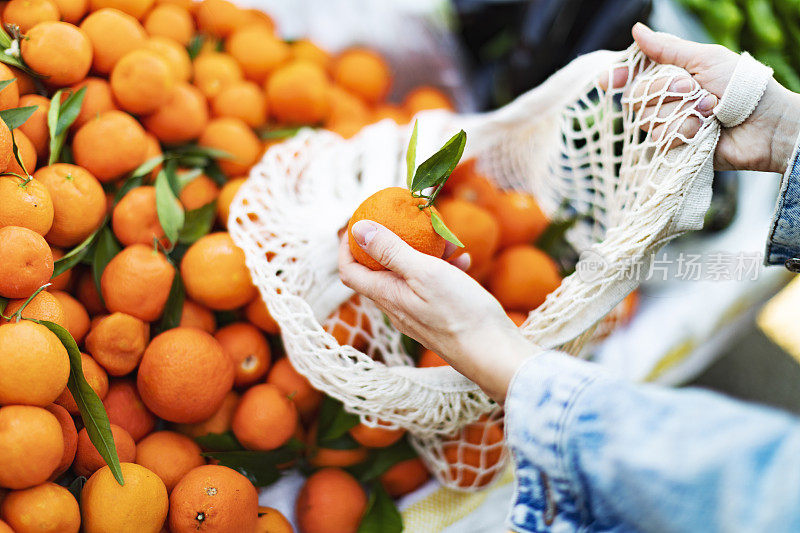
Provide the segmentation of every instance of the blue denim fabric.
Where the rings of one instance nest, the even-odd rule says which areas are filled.
[[[547,352],[531,357],[516,374],[506,399],[506,435],[516,466],[516,491],[507,525],[515,531],[680,532],[800,532],[800,420],[779,411],[738,402],[710,392],[692,389],[675,390],[646,384],[636,384],[611,377],[595,365],[555,352]]]
[[[765,263],[769,265],[783,264],[788,260],[794,258],[800,258],[800,142],[795,147],[795,151],[789,161],[788,168],[782,179],[781,188],[767,243],[765,257]]]

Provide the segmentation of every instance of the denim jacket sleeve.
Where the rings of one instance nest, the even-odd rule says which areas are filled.
[[[789,260],[800,257],[800,136],[798,136],[793,153],[788,162],[787,169],[782,178],[780,191],[770,228],[765,255],[765,263],[769,265],[784,264]]]
[[[771,532],[800,531],[800,420],[779,411],[750,405],[706,391],[691,389],[668,389],[652,385],[631,383],[609,376],[597,366],[553,351],[532,356],[516,373],[506,399],[506,436],[516,465],[516,489],[507,525],[517,532],[546,531]]]

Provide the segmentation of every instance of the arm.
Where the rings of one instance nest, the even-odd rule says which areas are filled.
[[[604,374],[594,365],[549,351],[528,359],[513,379],[506,402],[506,433],[517,463],[519,486],[510,519],[512,526],[523,532],[537,530],[548,521],[577,525],[592,525],[597,531],[621,522],[633,531],[800,531],[800,425],[796,419],[777,411],[743,404],[706,391],[665,389],[656,386],[631,384]]]

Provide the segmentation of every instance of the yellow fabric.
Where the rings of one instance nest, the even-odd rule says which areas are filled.
[[[432,533],[439,532],[465,518],[480,507],[491,492],[507,485],[513,482],[513,469],[509,466],[503,473],[498,481],[487,489],[473,493],[460,492],[444,488],[440,488],[428,496],[405,509],[402,513],[406,533]]]
[[[759,328],[776,344],[800,362],[800,329],[798,325],[800,321],[800,277],[795,277],[790,283],[767,303],[759,314],[757,321]]]

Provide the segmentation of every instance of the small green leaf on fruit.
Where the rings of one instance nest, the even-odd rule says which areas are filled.
[[[418,120],[415,120],[406,155],[407,173],[407,187],[412,190],[412,185],[415,172],[416,154],[418,131]]]
[[[23,107],[13,108],[0,111],[0,117],[6,124],[10,130],[14,130],[26,122],[31,115],[35,112],[38,106],[27,106]]]
[[[231,431],[223,433],[210,433],[195,438],[195,441],[205,450],[211,452],[240,451],[244,449]]]
[[[98,229],[83,241],[77,245],[63,256],[54,262],[54,270],[51,279],[56,277],[68,270],[80,262],[88,253],[100,229]]]
[[[419,192],[431,187],[440,186],[445,182],[457,165],[463,153],[466,143],[466,133],[462,130],[448,140],[440,150],[422,163],[417,168],[410,188],[412,192]]]
[[[434,231],[446,240],[463,249],[464,245],[452,231],[447,227],[442,219],[433,209],[431,212],[431,220]]]
[[[48,164],[51,165],[59,161],[60,154],[66,139],[69,127],[72,125],[80,112],[82,104],[86,91],[86,87],[83,87],[77,91],[70,94],[62,104],[61,100],[64,90],[60,89],[52,97],[47,119],[49,131],[49,148],[50,150]]]
[[[108,263],[121,251],[121,247],[110,228],[104,224],[98,234],[94,247],[94,251],[92,261],[92,272],[94,281],[99,295],[102,299],[101,279],[103,272]]]
[[[185,296],[185,291],[179,269],[175,267],[175,272],[168,297],[159,326],[159,331],[162,332],[179,326],[180,324]]]
[[[184,211],[169,182],[166,169],[160,172],[155,182],[156,204],[158,219],[166,237],[173,246],[177,242],[179,233],[184,224],[185,216]]]
[[[382,485],[378,482],[374,482],[368,503],[367,509],[360,523],[357,533],[401,533],[403,530],[403,524],[402,517],[394,502]]]
[[[216,215],[216,202],[213,201],[197,209],[186,211],[184,224],[179,233],[178,240],[182,243],[189,244],[193,243],[203,236],[209,233],[213,225]]]
[[[109,467],[116,480],[120,485],[124,485],[124,481],[106,410],[100,399],[84,377],[80,351],[75,341],[68,331],[61,326],[49,321],[42,320],[38,322],[54,333],[64,346],[68,354],[70,362],[70,372],[68,382],[68,387],[78,407],[83,422],[91,442]]]

